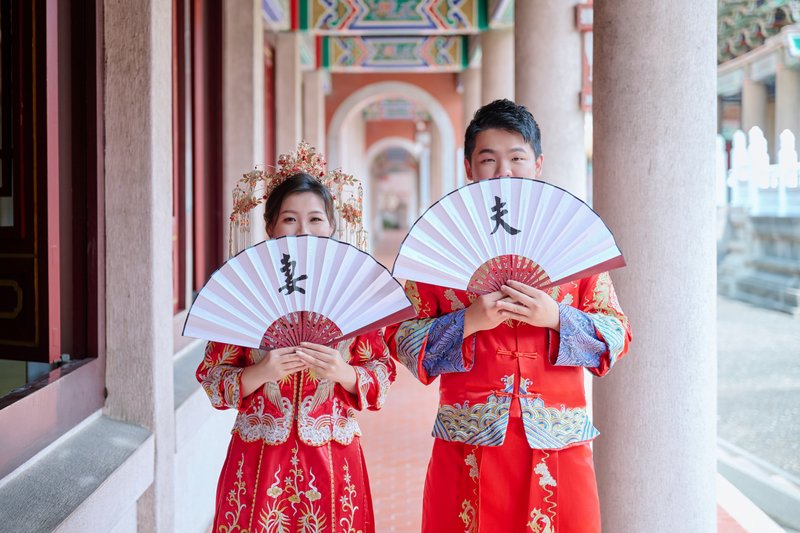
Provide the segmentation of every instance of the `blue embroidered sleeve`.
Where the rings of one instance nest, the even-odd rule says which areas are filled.
[[[591,368],[596,368],[600,366],[600,358],[608,349],[607,345],[596,335],[594,323],[588,314],[568,305],[559,303],[560,329],[560,342],[558,355],[555,364],[562,366],[579,366]]]
[[[468,370],[464,365],[461,346],[463,341],[465,308],[445,315],[435,319],[431,325],[428,335],[427,345],[422,363],[423,367],[430,377],[452,372],[464,372]]]

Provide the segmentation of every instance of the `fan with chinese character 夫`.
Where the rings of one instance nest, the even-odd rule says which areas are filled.
[[[192,305],[184,326],[183,335],[251,348],[272,349],[299,345],[302,341],[329,345],[416,316],[415,310],[400,285],[387,270],[368,254],[351,245],[332,239],[306,235],[297,237],[291,236],[268,240],[247,248],[229,260],[212,275]]]
[[[507,280],[515,280],[536,288],[545,289],[625,265],[625,261],[610,231],[600,217],[588,205],[563,189],[538,180],[511,177],[484,180],[468,184],[450,193],[431,206],[414,224],[402,244],[393,269],[395,277],[484,294],[498,290]]]

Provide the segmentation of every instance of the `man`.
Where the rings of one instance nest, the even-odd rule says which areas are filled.
[[[628,323],[619,306],[607,272],[553,288],[547,293],[511,280],[497,292],[478,297],[471,293],[409,281],[405,290],[417,309],[418,318],[386,329],[392,354],[426,385],[440,376],[440,403],[433,433],[436,437],[426,479],[423,506],[423,532],[600,532],[600,514],[590,442],[598,433],[588,418],[583,387],[583,367],[598,376],[604,375],[627,350],[631,335]],[[465,166],[467,176],[474,181],[503,176],[539,178],[543,161],[539,128],[528,109],[507,100],[498,100],[478,109],[465,134]]]

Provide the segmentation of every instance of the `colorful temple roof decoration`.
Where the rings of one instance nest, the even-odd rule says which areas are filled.
[[[476,33],[487,27],[486,21],[487,7],[486,0],[423,0],[419,1],[405,0],[300,0],[294,4],[297,9],[297,29],[324,35],[384,35],[417,33],[432,34],[455,34]]]
[[[718,7],[718,62],[722,63],[739,56],[763,44],[766,39],[779,33],[783,27],[800,22],[800,1],[796,0],[719,0]]]
[[[291,29],[291,11],[288,0],[261,0],[261,9],[266,29],[272,31],[287,31]]]
[[[412,72],[416,71],[457,72],[466,66],[468,45],[466,36],[435,36],[325,37],[321,39],[321,66],[333,72],[354,72],[373,71]]]
[[[427,109],[415,102],[403,99],[388,98],[371,103],[363,109],[362,114],[365,121],[395,120],[430,121],[431,117]]]

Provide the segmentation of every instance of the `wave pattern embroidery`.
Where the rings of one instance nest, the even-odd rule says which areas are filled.
[[[493,392],[488,398],[486,403],[478,403],[471,406],[467,400],[463,404],[445,405],[440,406],[433,432],[433,436],[444,440],[484,446],[499,446],[503,443],[508,422],[508,413],[513,392],[514,381],[513,376],[504,376],[502,380],[504,387],[502,396]]]
[[[546,407],[542,398],[526,398],[527,388],[530,384],[530,380],[524,378],[520,384],[522,419],[528,443],[533,449],[561,449],[577,443],[593,440],[599,433],[591,423],[585,408]]]

